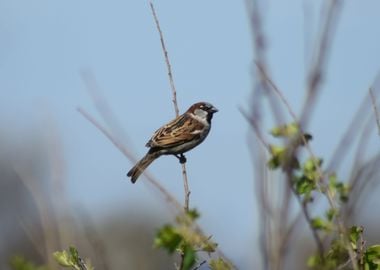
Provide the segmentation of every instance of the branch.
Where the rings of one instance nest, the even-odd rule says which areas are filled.
[[[168,73],[169,80],[172,92],[172,100],[174,107],[176,117],[180,116],[179,115],[179,111],[176,94],[176,89],[174,83],[171,67],[171,66],[166,48],[164,39],[163,35],[155,9],[152,2],[149,2],[151,8],[152,14],[154,18],[158,33],[159,33],[162,50],[164,55]],[[186,167],[185,163],[181,163],[182,167],[182,171],[184,190],[184,208],[185,212],[189,212],[189,206],[190,192],[188,184],[188,180],[187,176]],[[181,254],[180,267],[181,270],[183,268],[184,258],[184,254]]]
[[[179,112],[176,93],[176,89],[174,83],[171,67],[163,35],[155,9],[152,2],[149,2],[151,8],[152,14],[154,18],[158,33],[159,33],[162,50],[164,55],[168,73],[169,80],[172,92],[172,101],[174,106],[176,117],[180,116],[179,115]],[[182,163],[182,172],[184,188],[184,197],[185,195],[184,204],[184,208],[186,212],[189,210],[189,205],[190,193],[185,163]]]
[[[172,92],[172,101],[174,106],[176,117],[180,116],[179,115],[179,110],[177,102],[176,92],[176,88],[175,87],[172,73],[171,66],[166,48],[166,47],[163,35],[155,9],[152,2],[149,2],[151,8],[152,14],[154,18],[158,33],[159,33],[162,50],[164,55],[168,73],[169,80]]]
[[[327,8],[327,13],[321,29],[321,35],[314,54],[313,61],[310,72],[308,73],[307,84],[307,92],[305,101],[300,115],[300,123],[303,128],[308,123],[314,107],[316,103],[316,98],[323,80],[324,72],[325,65],[328,59],[328,53],[330,48],[333,31],[336,26],[336,22],[338,17],[337,15],[340,10],[341,0],[332,0],[325,3],[329,2],[329,6]]]

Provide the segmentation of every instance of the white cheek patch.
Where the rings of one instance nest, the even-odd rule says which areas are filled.
[[[194,112],[196,116],[198,116],[202,118],[206,118],[208,114],[206,111],[200,109],[196,109]]]
[[[194,112],[194,114],[191,114],[191,117],[195,119],[203,124],[208,127],[209,125],[208,120],[207,122],[207,117],[208,113],[205,111],[200,109],[196,109]]]

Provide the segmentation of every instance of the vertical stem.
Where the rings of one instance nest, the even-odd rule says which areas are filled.
[[[152,2],[150,2],[151,11],[154,18],[158,33],[159,33],[162,50],[164,54],[166,64],[168,73],[169,80],[172,92],[172,101],[174,106],[176,117],[180,116],[179,115],[179,110],[177,102],[176,91],[176,90],[173,78],[171,66],[168,55],[163,35],[155,9]]]
[[[182,170],[184,189],[185,195],[184,208],[185,212],[188,212],[189,210],[189,205],[190,193],[191,193],[189,189],[187,175],[186,171],[186,167],[185,164],[182,164]]]
[[[179,115],[179,110],[177,100],[176,89],[174,83],[171,67],[171,66],[166,48],[164,39],[162,31],[160,27],[159,21],[152,2],[149,2],[151,9],[160,38],[161,45],[165,60],[167,68],[170,86],[171,86],[172,94],[172,100],[174,107],[176,117],[180,116]],[[182,165],[182,172],[184,188],[184,211],[187,213],[189,210],[189,201],[190,193],[188,183],[188,179],[187,177],[186,166],[184,162]],[[180,268],[178,269],[183,269],[184,258],[184,254],[182,253],[181,252]]]
[[[172,73],[171,65],[169,59],[162,31],[159,22],[154,6],[152,2],[149,2],[151,8],[152,14],[154,18],[157,30],[159,34],[160,38],[161,45],[165,60],[167,68],[169,80],[172,92],[172,101],[173,103],[176,116],[177,118],[179,115],[179,110],[177,100],[176,90]],[[185,195],[184,204],[184,209],[186,213],[189,209],[189,198],[190,194],[187,175],[186,168],[185,164],[182,164],[182,171],[184,186],[184,197]]]

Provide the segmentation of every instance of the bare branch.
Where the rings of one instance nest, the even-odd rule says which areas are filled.
[[[96,78],[93,73],[91,69],[83,69],[80,73],[81,77],[94,104],[97,110],[102,118],[104,122],[110,130],[114,137],[116,137],[118,141],[120,141],[126,144],[128,143],[128,136],[127,134],[120,124],[117,118],[114,114],[109,104],[104,96],[103,96],[101,87],[99,85]]]
[[[162,31],[160,27],[160,25],[154,6],[152,2],[149,2],[151,8],[152,14],[154,18],[158,33],[159,32],[161,45],[165,59],[166,64],[168,73],[169,80],[172,92],[172,100],[174,107],[176,116],[179,116],[179,110],[177,102],[176,91],[173,78],[171,66],[168,55]]]
[[[330,4],[327,7],[327,11],[325,19],[321,28],[321,35],[314,54],[313,60],[310,71],[308,74],[307,83],[307,89],[306,98],[300,115],[300,125],[305,128],[305,125],[308,123],[313,110],[316,104],[316,98],[323,80],[324,72],[333,35],[336,26],[337,16],[340,11],[341,5],[341,0],[332,0],[330,1],[326,1]]]
[[[258,125],[258,124],[253,117],[250,117],[247,112],[246,112],[241,108],[239,108],[239,110],[244,117],[252,127],[254,132],[264,148],[269,152],[270,152],[270,147],[269,145],[264,138],[264,137]]]
[[[331,159],[327,167],[327,171],[334,171],[338,170],[343,161],[348,155],[346,154],[353,144],[353,139],[357,138],[358,134],[362,128],[362,126],[364,123],[363,119],[363,115],[366,115],[369,107],[368,105],[369,101],[368,100],[368,95],[366,95],[360,106],[356,112],[351,122],[348,126],[338,144],[332,155]]]
[[[179,110],[177,100],[176,87],[175,89],[174,81],[172,73],[171,65],[169,59],[163,35],[157,15],[154,6],[152,2],[149,2],[151,8],[152,14],[154,18],[158,33],[159,33],[162,50],[164,55],[168,73],[169,80],[172,92],[172,101],[174,106],[176,118],[177,117],[179,116]],[[189,209],[190,192],[188,182],[186,167],[185,163],[182,163],[182,172],[184,188],[184,197],[185,195],[184,203],[184,207],[185,211],[188,211]]]
[[[290,104],[285,97],[285,96],[282,92],[277,86],[271,78],[267,73],[267,71],[263,69],[262,68],[261,66],[257,65],[258,68],[262,70],[260,71],[265,81],[269,84],[270,88],[270,90],[274,91],[277,95],[278,97],[285,106],[289,113],[293,119],[293,121],[297,122],[297,118],[296,114],[293,110]]]

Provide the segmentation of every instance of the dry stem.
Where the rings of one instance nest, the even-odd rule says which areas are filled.
[[[156,12],[154,6],[152,2],[149,2],[151,9],[160,38],[161,45],[167,67],[168,75],[169,80],[172,92],[172,101],[174,106],[176,117],[180,116],[179,115],[179,110],[177,101],[176,90],[174,82],[173,77],[171,66],[168,55],[163,35]],[[189,206],[190,192],[188,184],[188,181],[186,169],[186,166],[183,162],[182,167],[182,172],[184,188],[184,197],[185,195],[184,204],[184,208],[186,212],[189,210]]]

